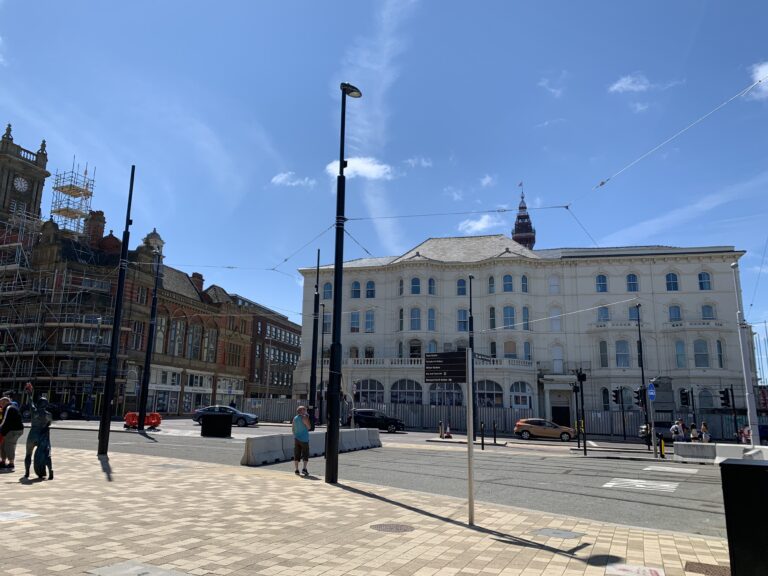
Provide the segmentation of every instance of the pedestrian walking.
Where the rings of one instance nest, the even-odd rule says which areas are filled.
[[[25,478],[28,478],[34,455],[34,471],[39,479],[45,479],[45,473],[47,468],[49,481],[55,477],[52,468],[50,436],[50,428],[52,421],[52,415],[47,411],[48,401],[45,396],[41,396],[37,401],[31,401],[32,408],[31,425],[26,443],[25,468]],[[33,388],[31,384],[27,384],[26,390],[33,398]]]
[[[309,475],[307,468],[309,456],[309,430],[311,426],[305,405],[297,407],[297,414],[294,418],[292,424],[292,428],[294,436],[294,452],[295,474],[299,476],[299,461],[303,459],[303,468],[301,473],[305,476]]]
[[[708,428],[708,426],[706,422],[702,422],[701,427],[701,439],[703,443],[709,443],[711,438]]]
[[[693,442],[699,442],[700,438],[699,432],[697,429],[696,424],[692,424],[690,430],[690,441]]]
[[[11,399],[5,396],[0,399],[0,407],[2,407],[3,417],[0,429],[0,470],[5,470],[13,472],[15,468],[15,456],[17,443],[23,432],[24,428],[20,411],[18,407],[12,403]]]
[[[683,429],[680,420],[676,420],[674,424],[670,428],[670,432],[673,438],[673,442],[684,442],[685,437],[683,433]]]

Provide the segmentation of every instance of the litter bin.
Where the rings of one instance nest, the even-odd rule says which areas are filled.
[[[728,459],[720,464],[731,572],[735,576],[761,576],[765,574],[768,563],[768,548],[765,544],[765,531],[762,523],[768,516],[768,460]]]
[[[232,418],[231,414],[217,414],[205,414],[200,417],[201,427],[201,436],[206,437],[214,437],[227,438],[231,437],[232,422]]]

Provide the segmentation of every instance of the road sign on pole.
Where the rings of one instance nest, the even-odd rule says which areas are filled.
[[[462,351],[460,352],[430,353],[425,354],[425,383],[430,384],[451,383],[455,383],[459,384],[467,382],[467,359],[466,352]]]
[[[656,391],[653,382],[652,382],[648,384],[647,391],[649,399],[652,402],[656,400]]]

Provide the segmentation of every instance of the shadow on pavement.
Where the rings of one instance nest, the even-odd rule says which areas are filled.
[[[575,553],[589,546],[591,543],[583,542],[568,550],[563,550],[494,530],[475,525],[471,525],[448,517],[437,514],[370,492],[341,484],[336,484],[337,488],[362,496],[390,504],[433,519],[472,530],[492,537],[499,542],[537,549],[550,552],[554,554],[568,556],[592,565],[592,559],[575,558]],[[604,565],[602,562],[615,562],[623,559],[617,557],[601,555],[595,557],[600,563],[595,565]]]
[[[111,467],[109,463],[109,459],[107,455],[98,455],[99,460],[103,471],[108,481],[111,482],[112,480],[112,471]]]

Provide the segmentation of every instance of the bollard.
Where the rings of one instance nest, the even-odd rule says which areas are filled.
[[[438,430],[439,436],[442,440],[444,438],[443,423],[441,419],[439,422]]]
[[[484,450],[484,422],[481,421],[480,425],[481,439],[481,450]]]
[[[497,428],[495,420],[493,422],[493,442],[495,446],[497,443]]]
[[[663,436],[661,433],[658,433],[657,437],[659,441],[660,458],[665,460],[665,444]]]

